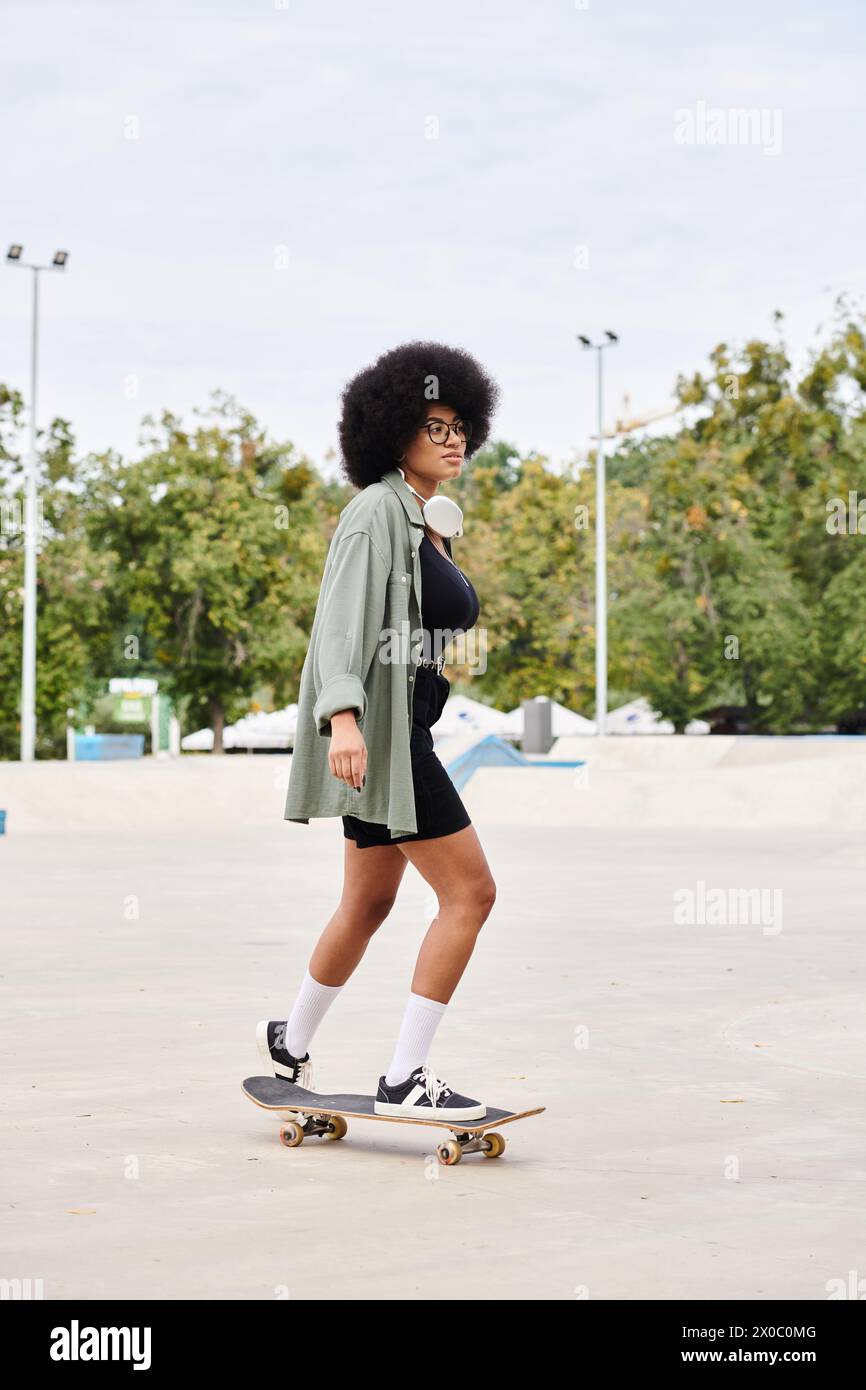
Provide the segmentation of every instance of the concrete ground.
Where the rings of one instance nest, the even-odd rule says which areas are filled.
[[[432,1156],[440,1131],[351,1120],[343,1142],[282,1148],[274,1119],[242,1096],[240,1080],[259,1071],[253,1031],[259,1017],[286,1016],[318,933],[339,900],[343,843],[337,819],[299,826],[281,821],[288,758],[248,757],[100,765],[0,764],[0,805],[9,815],[1,845],[3,1105],[0,1277],[42,1279],[46,1298],[601,1299],[826,1299],[837,1281],[866,1277],[864,910],[866,748],[862,743],[654,738],[560,742],[558,756],[587,756],[587,769],[482,769],[463,793],[498,883],[498,899],[435,1040],[430,1062],[449,1084],[499,1107],[547,1106],[545,1113],[503,1130],[509,1146],[498,1161],[471,1155],[447,1169]],[[410,866],[396,907],[318,1032],[312,1050],[319,1089],[369,1090],[389,1062],[419,945],[435,906],[430,892]],[[701,885],[724,893],[732,924],[701,920]],[[760,918],[747,891],[762,889],[774,911]],[[676,917],[690,890],[698,905],[689,922]]]

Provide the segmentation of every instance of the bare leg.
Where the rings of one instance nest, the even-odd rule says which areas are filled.
[[[420,949],[411,987],[412,992],[443,1003],[448,1003],[463,973],[474,948],[478,932],[492,909],[496,894],[495,883],[474,826],[470,825],[454,834],[433,839],[402,842],[397,846],[437,894],[440,909],[430,926]]]
[[[332,986],[344,984],[359,964],[372,936],[391,911],[407,863],[398,846],[375,846],[359,849],[353,840],[344,837],[344,882],[340,904],[319,938],[309,963],[309,973],[318,983]]]

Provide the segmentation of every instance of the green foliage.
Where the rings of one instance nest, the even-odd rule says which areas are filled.
[[[609,683],[613,704],[642,695],[681,731],[691,720],[733,710],[752,732],[866,728],[866,515],[836,532],[827,517],[835,498],[846,519],[849,493],[866,500],[866,336],[843,302],[828,337],[797,377],[780,342],[715,347],[707,371],[677,380],[677,394],[693,418],[675,434],[627,441],[608,458]],[[56,419],[39,440],[39,488],[44,518],[38,587],[38,749],[41,756],[62,754],[67,709],[84,723],[111,676],[154,675],[177,702],[185,729],[222,725],[247,711],[254,693],[267,690],[278,705],[296,698],[330,536],[353,489],[323,478],[290,444],[274,442],[232,397],[217,392],[189,428],[169,413],[145,421],[142,456],[129,462],[112,453],[79,459],[70,423]],[[592,467],[555,469],[501,440],[481,449],[450,490],[467,514],[466,534],[454,551],[479,591],[486,661],[451,670],[457,687],[505,708],[542,692],[591,716],[594,704],[594,479]],[[0,758],[17,755],[24,540],[14,518],[23,488],[22,398],[0,385],[0,490],[6,503],[0,546]]]
[[[722,706],[739,707],[751,731],[774,733],[832,727],[841,717],[866,719],[861,663],[855,659],[865,640],[862,607],[854,602],[857,575],[862,575],[862,537],[827,533],[827,502],[854,490],[866,497],[866,444],[863,394],[866,377],[866,341],[861,328],[849,322],[838,328],[829,344],[817,353],[800,383],[792,381],[789,361],[777,346],[750,341],[738,356],[722,345],[711,354],[713,374],[678,383],[681,401],[700,406],[704,413],[692,427],[647,449],[648,528],[641,547],[646,591],[626,598],[632,628],[644,617],[642,692],[677,728]],[[842,644],[829,622],[848,626]]]
[[[64,756],[67,709],[74,709],[81,716],[101,684],[100,673],[110,658],[106,641],[106,595],[111,567],[110,559],[91,548],[86,528],[87,504],[73,460],[74,442],[67,422],[57,420],[41,440],[39,487],[42,515],[42,530],[37,583],[37,755]],[[0,539],[0,758],[19,757],[21,659],[24,561],[21,424],[20,400],[0,391],[0,465],[5,483],[4,522]]]
[[[266,682],[279,699],[288,698],[305,648],[327,544],[327,519],[316,510],[316,477],[306,460],[295,460],[292,445],[271,445],[251,417],[228,398],[219,396],[192,433],[167,412],[151,427],[150,451],[136,463],[120,465],[109,459],[94,484],[90,531],[94,547],[112,553],[115,567],[110,604],[111,619],[120,638],[113,665],[133,676],[146,666],[177,703],[191,727],[208,724],[216,730],[219,751],[223,724],[248,710],[251,690]]]

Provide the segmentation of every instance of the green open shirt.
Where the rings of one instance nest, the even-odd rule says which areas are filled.
[[[421,577],[419,546],[425,531],[421,508],[396,466],[359,492],[343,510],[330,545],[300,683],[297,724],[284,819],[308,824],[310,818],[349,815],[388,825],[392,837],[417,831],[410,749],[416,658],[421,654]],[[332,714],[353,708],[368,750],[366,784],[357,791],[332,774],[328,761]]]

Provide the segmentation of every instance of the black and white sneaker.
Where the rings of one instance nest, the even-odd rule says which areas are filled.
[[[259,1052],[267,1075],[283,1078],[308,1090],[314,1090],[311,1059],[308,1051],[303,1058],[298,1059],[288,1052],[285,1044],[287,1021],[260,1021],[257,1026],[256,1037]]]
[[[486,1114],[486,1106],[478,1101],[456,1093],[439,1079],[428,1065],[424,1064],[414,1070],[406,1080],[392,1086],[387,1086],[384,1074],[380,1077],[373,1113],[383,1115],[406,1115],[424,1119],[467,1120],[483,1119]]]

